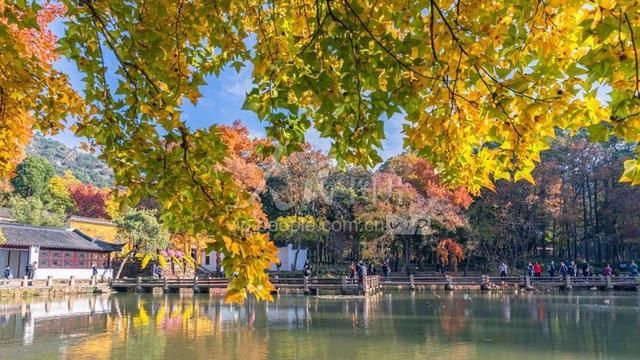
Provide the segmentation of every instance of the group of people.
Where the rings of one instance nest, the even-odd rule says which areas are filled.
[[[352,262],[349,267],[349,279],[353,279],[357,277],[358,280],[362,280],[368,273],[368,271],[367,267],[364,262],[364,261],[361,260],[356,263]]]
[[[550,277],[554,277],[558,273],[563,277],[569,276],[574,277],[581,275],[588,277],[592,275],[591,265],[586,260],[579,264],[574,261],[568,262],[561,262],[558,267],[553,259],[547,267],[547,271]],[[526,269],[527,275],[530,277],[541,277],[543,272],[543,266],[538,262],[528,262]],[[508,268],[505,262],[501,262],[498,267],[498,270],[502,278],[506,277],[508,273]],[[629,272],[631,276],[638,277],[638,266],[633,259],[629,267]],[[609,263],[602,270],[602,276],[609,276],[613,275],[613,270]]]
[[[367,266],[361,259],[358,263],[352,262],[349,267],[349,278],[353,279],[357,277],[360,280],[368,274],[375,275],[378,273],[378,268],[371,263]],[[391,268],[388,261],[385,260],[381,267],[382,272],[385,278],[389,277],[391,272]]]

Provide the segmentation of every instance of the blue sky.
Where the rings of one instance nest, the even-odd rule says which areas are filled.
[[[264,137],[265,133],[264,123],[260,122],[253,112],[242,110],[246,93],[250,91],[252,84],[251,75],[252,69],[250,65],[237,72],[232,68],[221,72],[220,76],[210,78],[207,86],[201,88],[202,97],[195,106],[188,104],[183,107],[183,116],[190,128],[208,127],[212,124],[230,124],[237,120],[241,120],[253,136]],[[379,152],[384,159],[402,152],[403,137],[402,132],[403,117],[398,115],[391,118],[385,122],[385,128],[386,138],[383,142],[383,148]],[[60,59],[55,65],[58,70],[67,74],[74,88],[79,91],[83,90],[82,75],[71,61]],[[328,138],[322,138],[314,128],[307,132],[306,140],[316,148],[328,153],[331,142]],[[68,130],[52,137],[72,147],[77,146],[82,140]],[[61,37],[65,30],[63,23],[59,21],[52,24],[52,31]]]

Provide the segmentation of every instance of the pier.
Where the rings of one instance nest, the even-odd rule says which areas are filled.
[[[573,289],[594,290],[638,290],[638,279],[630,276],[622,276],[560,277],[546,277],[530,278],[526,276],[512,276],[504,278],[484,275],[474,276],[456,276],[442,275],[420,276],[394,276],[385,278],[377,275],[367,276],[361,281],[344,277],[337,278],[321,277],[303,277],[289,278],[273,276],[271,280],[278,292],[287,293],[294,292],[312,295],[331,292],[346,295],[371,295],[386,289],[395,289],[399,290],[412,289],[453,290],[485,290],[511,288],[516,289],[522,288],[530,290],[537,289],[545,289],[568,290]],[[113,280],[111,286],[115,291],[127,291],[150,292],[154,291],[173,292],[179,292],[183,289],[190,289],[196,292],[223,292],[229,281],[221,278],[156,279],[136,278]]]
[[[620,290],[639,291],[638,279],[631,276],[547,277],[510,276],[505,278],[485,275],[467,276],[433,275],[419,275],[383,277],[376,275],[365,276],[362,280],[340,277],[280,277],[274,274],[271,279],[278,293],[298,293],[308,295],[333,294],[366,296],[376,294],[384,290],[412,290],[417,289],[440,290],[484,290],[507,289],[548,290]],[[228,285],[228,280],[224,278],[168,278],[158,279],[138,277],[106,280],[94,278],[88,279],[76,279],[72,277],[65,279],[54,279],[50,277],[46,279],[24,279],[0,280],[0,296],[41,295],[116,291],[120,292],[189,293],[202,293],[223,294]]]
[[[372,295],[382,290],[382,284],[378,275],[364,277],[361,281],[345,277],[335,278],[302,277],[294,278],[280,278],[275,276],[270,279],[278,292],[298,292],[307,295],[316,295],[326,292],[338,292],[344,295]],[[142,278],[138,277],[134,279],[130,278],[113,280],[111,284],[112,289],[118,291],[157,292],[184,292],[190,290],[197,292],[222,293],[228,284],[228,280],[223,278],[207,278],[155,279]]]

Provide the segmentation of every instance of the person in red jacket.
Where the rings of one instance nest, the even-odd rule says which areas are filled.
[[[602,275],[605,276],[609,276],[613,275],[613,272],[611,266],[610,268],[610,264],[606,264],[606,265],[602,271]]]
[[[536,262],[534,266],[534,276],[537,277],[541,277],[542,271],[542,267],[540,263],[538,262]]]

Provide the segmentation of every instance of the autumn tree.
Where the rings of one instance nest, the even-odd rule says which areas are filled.
[[[81,99],[69,85],[66,75],[54,69],[52,65],[59,56],[56,47],[56,38],[48,28],[49,24],[65,12],[64,5],[37,1],[19,2],[1,0],[0,5],[0,166],[0,178],[7,177],[13,173],[17,164],[22,160],[24,147],[29,143],[33,130],[40,130],[46,134],[54,133],[62,129],[68,116],[82,114]]]
[[[427,160],[419,157],[411,153],[406,152],[390,159],[383,164],[382,170],[388,172],[398,175],[406,182],[410,184],[425,197],[436,199],[440,199],[462,209],[468,208],[473,199],[465,187],[457,187],[453,189],[444,184],[437,173],[435,168],[429,164]]]
[[[307,131],[313,125],[323,136],[333,139],[331,153],[339,161],[371,166],[379,162],[385,120],[402,113],[408,123],[405,129],[405,145],[436,167],[443,182],[463,186],[475,193],[501,179],[533,181],[531,173],[555,135],[555,129],[586,129],[600,139],[611,133],[629,142],[639,141],[640,91],[637,38],[640,32],[639,3],[629,1],[601,0],[595,3],[579,0],[534,2],[426,0],[409,2],[335,1],[286,1],[276,4],[253,0],[210,3],[203,0],[185,2],[157,1],[151,7],[147,1],[64,1],[69,19],[58,51],[75,63],[84,76],[84,94],[89,116],[78,120],[76,134],[87,137],[115,173],[117,185],[128,186],[128,203],[152,196],[161,204],[167,225],[177,232],[210,233],[226,256],[226,266],[241,273],[230,285],[229,300],[242,300],[247,287],[264,299],[272,288],[264,272],[276,253],[255,225],[239,227],[238,223],[252,220],[252,197],[226,172],[217,167],[229,154],[216,127],[189,130],[181,114],[185,100],[195,104],[202,97],[199,88],[225,68],[252,65],[252,87],[244,106],[268,124],[267,135],[282,145],[264,148],[274,153],[300,151]],[[64,78],[50,68],[48,60],[34,55],[27,34],[45,32],[45,25],[38,26],[39,1],[1,2],[0,55],[2,100],[0,160],[4,177],[10,173],[31,129],[56,130],[68,113],[78,110]],[[627,159],[622,180],[640,184],[640,170],[635,159]],[[607,100],[596,98],[597,89],[612,89]]]
[[[43,202],[50,207],[59,208],[65,213],[70,213],[74,211],[75,207],[75,203],[71,196],[70,188],[80,185],[80,182],[70,171],[66,170],[63,176],[55,176],[49,181],[46,192],[42,196]]]
[[[464,258],[464,249],[458,242],[453,239],[449,238],[445,238],[438,242],[436,250],[440,263],[446,266],[450,263],[453,271],[457,273],[458,265]]]
[[[74,214],[76,215],[95,218],[108,218],[107,209],[107,202],[109,195],[109,191],[105,189],[101,189],[91,184],[84,184],[81,183],[77,184],[72,184],[69,188],[69,194],[75,204]]]

